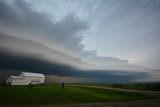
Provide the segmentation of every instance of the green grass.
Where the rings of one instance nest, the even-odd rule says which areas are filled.
[[[42,105],[40,104],[48,105],[58,103],[85,103],[96,102],[115,101],[119,101],[138,100],[151,99],[156,98],[153,96],[135,93],[131,93],[115,91],[108,90],[102,89],[92,88],[76,86],[65,86],[64,90],[61,89],[61,86],[57,85],[53,85],[51,86],[47,85],[45,86],[34,86],[33,89],[29,89],[27,86],[0,86],[0,105],[12,105],[17,104],[17,105],[21,104],[34,105]]]

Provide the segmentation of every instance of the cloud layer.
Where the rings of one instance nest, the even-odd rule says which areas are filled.
[[[150,76],[149,75],[151,74],[147,72],[135,72],[116,70],[94,69],[90,70],[90,69],[95,67],[93,65],[89,65],[86,63],[77,58],[72,57],[67,55],[67,54],[61,52],[47,47],[42,44],[29,40],[9,36],[1,32],[0,37],[0,69],[1,67],[0,72],[1,81],[5,79],[6,79],[6,77],[12,74],[13,75],[19,75],[17,74],[23,71],[32,72],[39,72],[49,76],[47,76],[47,82],[100,82],[113,82],[111,83],[120,82],[124,82],[143,81],[145,80],[147,76],[149,76],[149,78],[153,78],[157,73],[154,74]]]

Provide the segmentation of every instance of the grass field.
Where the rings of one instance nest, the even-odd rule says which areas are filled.
[[[45,85],[43,86],[34,86],[33,89],[31,89],[26,86],[0,86],[0,105],[22,105],[20,104],[27,105],[47,105],[59,103],[64,103],[62,104],[71,103],[93,103],[97,102],[116,101],[132,101],[139,100],[152,99],[156,99],[157,97],[150,95],[143,94],[137,93],[133,93],[114,91],[110,90],[93,88],[76,86],[68,85],[67,87],[65,84],[65,88],[62,90],[60,85]]]

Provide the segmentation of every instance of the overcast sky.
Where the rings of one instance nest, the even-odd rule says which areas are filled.
[[[28,68],[26,69],[19,68],[12,64],[8,58],[15,57],[27,62],[27,58],[44,62],[46,67],[48,62],[56,65],[60,64],[70,70],[70,66],[73,71],[78,70],[78,72],[82,72],[86,70],[99,70],[101,71],[116,70],[139,73],[146,71],[152,80],[160,80],[160,78],[155,77],[160,68],[160,29],[160,0],[47,0],[49,1],[39,0],[0,0],[0,50],[2,59],[0,63],[6,62],[13,66],[9,66],[1,64],[1,68],[9,69],[28,70]],[[145,77],[145,81],[149,78]],[[17,60],[15,62],[19,64]],[[134,80],[139,80],[138,78]]]

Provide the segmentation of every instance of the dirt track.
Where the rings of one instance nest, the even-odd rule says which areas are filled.
[[[110,101],[99,103],[90,103],[74,104],[57,104],[47,105],[43,105],[35,106],[37,105],[31,106],[24,105],[18,106],[11,105],[5,106],[1,106],[0,104],[0,107],[160,107],[160,100],[147,100],[143,101]]]
[[[48,106],[51,107],[160,107],[160,100],[147,100],[145,101],[111,101],[100,103],[93,103],[79,104],[74,104],[62,105]]]

